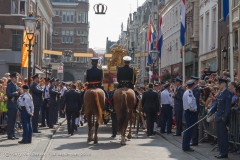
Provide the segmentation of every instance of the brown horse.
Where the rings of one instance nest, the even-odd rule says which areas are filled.
[[[127,136],[129,139],[133,137],[131,135],[132,119],[132,115],[134,107],[136,101],[135,94],[133,90],[128,88],[120,88],[115,91],[113,98],[114,105],[114,109],[116,113],[118,127],[119,131],[121,134],[121,143],[122,145],[126,145],[125,138],[125,134],[128,124],[129,120],[130,122],[130,127],[128,136]]]
[[[89,130],[88,131],[88,137],[87,141],[90,142],[92,139],[92,134],[93,136],[92,129],[94,122],[92,122],[92,115],[94,116],[95,114],[96,118],[95,127],[94,143],[98,143],[97,130],[98,132],[99,122],[101,125],[102,121],[102,111],[105,110],[106,110],[105,101],[105,95],[103,90],[99,88],[94,88],[96,89],[89,89],[85,92],[84,99],[84,110],[86,118],[87,118]]]

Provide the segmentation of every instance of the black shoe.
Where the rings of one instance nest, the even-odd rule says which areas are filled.
[[[156,131],[155,132],[154,130],[153,135],[156,135]]]
[[[83,126],[83,124],[84,123],[80,122],[81,126]]]
[[[169,132],[166,133],[168,134],[172,134],[174,132],[171,131]]]
[[[110,136],[113,138],[114,138],[117,136],[115,135]]]
[[[17,142],[20,144],[27,144],[27,142],[19,141]]]
[[[70,136],[73,136],[74,134],[72,132]]]
[[[224,155],[219,154],[219,155],[215,157],[219,159],[222,158],[228,158],[228,155]]]
[[[15,140],[15,137],[8,137],[9,140]]]
[[[198,144],[194,143],[190,143],[190,146],[198,146]]]
[[[39,131],[33,131],[33,133],[42,133]]]
[[[173,134],[173,136],[181,136],[181,134],[175,134],[177,133]]]
[[[49,127],[49,129],[55,129],[55,127]]]
[[[18,137],[14,136],[15,139],[20,139]]]
[[[77,125],[75,125],[74,128],[75,131],[77,131]]]
[[[216,159],[220,154],[217,154],[219,155],[215,155]]]
[[[41,125],[38,127],[46,127],[46,125]]]
[[[153,135],[151,134],[147,134],[148,137]]]
[[[191,151],[189,152],[195,151],[191,148],[187,149],[182,151]]]
[[[159,132],[162,133],[167,133],[165,132]]]

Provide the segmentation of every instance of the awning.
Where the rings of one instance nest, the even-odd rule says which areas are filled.
[[[62,52],[58,51],[47,50],[43,50],[43,54],[47,54],[54,55],[62,56]]]
[[[92,53],[74,53],[74,55],[72,56],[77,57],[91,57],[89,58],[93,57],[93,54]]]

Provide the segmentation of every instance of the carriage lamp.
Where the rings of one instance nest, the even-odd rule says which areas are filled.
[[[224,47],[222,51],[224,60],[225,58],[226,60],[226,55],[228,51],[227,50],[225,46]]]
[[[28,46],[28,85],[30,86],[31,68],[30,70],[31,64],[31,57],[32,47],[35,45],[31,43],[31,42],[34,37],[35,31],[37,26],[37,22],[38,20],[33,16],[33,12],[29,12],[29,15],[25,18],[23,18],[23,19],[25,26],[25,30],[28,41],[28,42],[29,43],[24,45]]]

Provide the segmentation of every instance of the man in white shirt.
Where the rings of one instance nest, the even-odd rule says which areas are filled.
[[[61,107],[64,101],[64,95],[67,90],[68,90],[65,85],[65,83],[63,80],[60,85],[60,90],[61,88],[60,93],[61,93],[60,98],[60,105]],[[60,112],[60,116],[61,118],[65,118],[65,111],[64,113]]]
[[[49,86],[50,88],[49,83],[50,78],[49,80],[49,78],[45,78],[45,86],[43,92],[43,100],[44,98],[43,104],[41,108],[41,115],[42,113],[41,122],[41,126],[39,127],[46,127],[45,120],[46,119],[48,125],[48,120],[49,114],[47,104],[49,100],[50,96],[49,91]]]
[[[165,90],[161,93],[161,97],[162,111],[162,115],[161,128],[160,132],[162,133],[166,133],[165,131],[166,125],[166,121],[167,123],[167,132],[168,134],[172,133],[171,128],[172,130],[172,111],[174,104],[173,97],[172,99],[172,94],[170,92],[170,84],[168,83],[167,82],[164,86]]]
[[[194,119],[195,115],[193,115],[197,112],[197,108],[196,99],[193,94],[193,91],[195,82],[194,80],[190,80],[186,82],[188,88],[185,92],[183,96],[183,103],[184,115],[186,122],[186,128],[188,128],[194,124]],[[191,136],[193,131],[193,127],[184,132],[182,146],[183,151],[194,151],[190,146]]]

